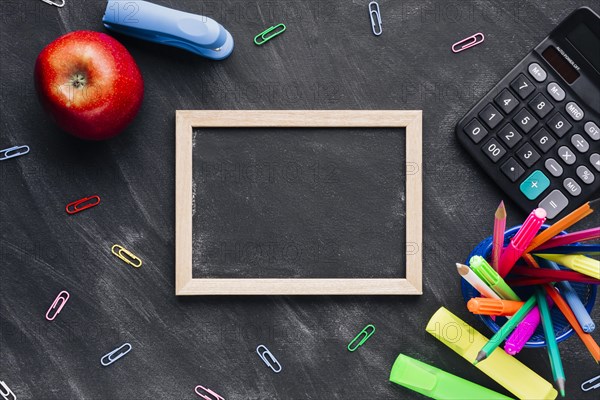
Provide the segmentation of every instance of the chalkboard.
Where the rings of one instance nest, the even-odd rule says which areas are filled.
[[[420,132],[414,121],[420,124],[420,112],[379,111],[293,111],[234,111],[230,112],[198,111],[178,114],[177,127],[177,278],[185,273],[184,291],[177,294],[395,294],[420,292]],[[408,219],[407,209],[413,210]]]

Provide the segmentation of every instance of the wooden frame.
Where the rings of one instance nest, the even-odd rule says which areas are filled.
[[[219,111],[177,111],[176,116],[176,272],[176,295],[358,295],[422,295],[422,111],[375,110],[371,111],[346,110],[316,111],[311,110]],[[250,127],[276,127],[281,128],[308,127],[352,128],[356,127],[375,128],[406,128],[406,278],[382,279],[296,279],[292,278],[274,279],[194,279],[192,267],[192,224],[192,200],[193,159],[192,137],[194,128],[224,128]]]

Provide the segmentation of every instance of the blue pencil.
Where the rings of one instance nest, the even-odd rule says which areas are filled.
[[[568,245],[564,246],[559,246],[552,248],[542,250],[537,253],[554,254],[572,254],[595,255],[600,255],[600,245]],[[533,253],[535,254],[535,250]]]
[[[578,295],[569,282],[565,281],[560,282],[556,282],[555,286],[560,290],[561,294],[565,299],[569,305],[584,332],[589,333],[593,332],[595,328],[595,324],[587,310]],[[556,270],[560,270],[560,267],[555,263],[551,261],[536,257],[536,259],[541,267]]]

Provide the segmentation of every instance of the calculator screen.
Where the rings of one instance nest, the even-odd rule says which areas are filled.
[[[580,76],[578,71],[572,66],[564,58],[555,47],[550,46],[545,50],[543,51],[542,55],[546,60],[563,78],[567,83],[571,84]]]
[[[600,39],[584,24],[578,24],[567,36],[568,41],[590,62],[599,73],[600,71]]]

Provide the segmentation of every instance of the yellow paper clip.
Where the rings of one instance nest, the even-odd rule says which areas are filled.
[[[136,268],[142,267],[142,260],[126,249],[119,245],[116,244],[112,246],[111,251],[112,253],[126,263]]]
[[[376,329],[373,325],[369,324],[363,328],[359,334],[348,344],[347,348],[350,352],[354,352],[356,350],[361,346],[372,336]],[[358,343],[354,343],[358,341]]]

